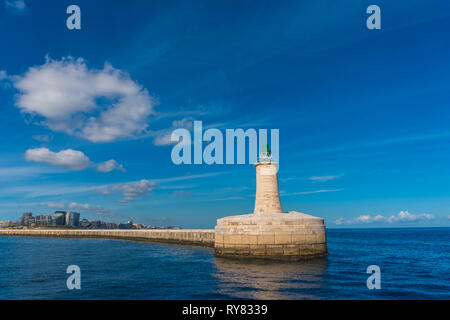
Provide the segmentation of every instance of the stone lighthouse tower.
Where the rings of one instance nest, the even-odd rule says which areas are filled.
[[[324,219],[293,211],[285,213],[282,210],[278,186],[278,163],[272,161],[270,150],[266,145],[260,155],[259,162],[255,164],[256,170],[256,187],[255,206],[253,214],[230,216],[218,219],[215,229],[215,254],[219,256],[246,257],[280,259],[300,259],[327,255],[327,249]]]
[[[282,213],[281,201],[280,200],[278,184],[278,164],[272,161],[271,152],[266,144],[260,156],[259,162],[255,164],[256,170],[256,190],[254,214],[265,213]]]

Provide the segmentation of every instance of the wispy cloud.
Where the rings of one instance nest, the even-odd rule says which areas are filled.
[[[96,169],[97,171],[106,173],[109,172],[116,170],[124,172],[126,171],[123,166],[113,159],[110,159],[110,160],[103,162],[97,165]]]
[[[319,176],[301,177],[295,177],[291,176],[279,179],[280,181],[285,182],[296,180],[306,180],[315,183],[315,182],[320,183],[322,183],[334,180],[344,176],[344,174],[338,174],[334,175],[327,175]]]
[[[115,184],[74,184],[66,183],[62,184],[58,183],[54,183],[34,185],[12,186],[4,187],[0,184],[0,194],[5,195],[10,195],[19,194],[23,197],[34,198],[38,197],[90,193],[94,192],[106,195],[117,194],[122,194],[124,197],[121,202],[126,202],[125,189],[129,186],[132,190],[134,186],[138,185],[141,180]],[[137,196],[149,195],[153,189],[157,188],[160,189],[185,189],[193,186],[187,185],[164,185],[165,183],[169,183],[194,179],[200,179],[220,175],[227,172],[218,172],[214,173],[192,175],[187,175],[174,177],[149,180],[142,179],[149,182],[143,182],[144,186],[142,188],[136,187],[142,191],[138,192]],[[3,172],[6,175],[12,174],[7,169],[3,170],[0,167],[0,178]],[[146,184],[147,186],[147,192],[143,192]],[[32,168],[30,174],[34,174],[34,168]],[[28,169],[23,169],[28,175]],[[23,170],[22,169],[18,169],[19,173]],[[37,174],[41,171],[37,171]]]
[[[197,174],[189,174],[182,176],[167,178],[154,179],[152,180],[158,183],[168,183],[177,181],[188,180],[204,178],[220,175],[227,173],[228,172],[213,172],[215,173]]]
[[[224,173],[222,172],[218,172],[216,173],[190,175],[168,178],[148,180],[144,179],[137,181],[116,184],[106,185],[100,187],[95,190],[97,192],[105,195],[118,194],[122,194],[123,198],[118,201],[123,203],[135,200],[138,197],[143,197],[149,195],[155,189],[160,188],[160,184],[186,180],[197,179],[214,176]]]
[[[169,128],[156,131],[151,134],[154,136],[154,145],[157,146],[165,146],[170,145],[175,143],[171,141],[171,136],[173,131],[179,128],[183,128],[188,130],[192,130],[194,119],[195,118],[189,117],[185,117],[185,118],[178,120],[176,120],[172,121],[172,126]]]
[[[159,225],[163,223],[167,225],[167,223],[171,223],[169,222],[172,220],[167,217],[129,217],[129,219],[130,219],[137,222],[147,224],[145,225],[150,225],[159,224]]]
[[[321,190],[317,190],[298,192],[282,194],[284,196],[302,195],[316,194],[321,193],[336,192],[344,190],[342,189],[319,189]]]
[[[9,10],[15,13],[20,14],[25,12],[28,8],[24,0],[6,0],[5,3],[5,7]]]
[[[58,202],[42,202],[38,205],[51,209],[63,209],[67,207],[62,203]]]
[[[97,189],[96,192],[106,195],[115,194],[122,194],[123,198],[118,202],[127,202],[135,200],[137,197],[141,197],[146,196],[152,192],[157,186],[156,182],[143,179],[139,181],[115,184],[105,186]]]
[[[436,217],[431,214],[424,214],[426,213],[418,214],[412,214],[407,211],[401,211],[396,215],[387,216],[379,215],[362,215],[352,220],[346,220],[342,218],[337,219],[335,222],[336,225],[344,225],[365,224],[384,223],[391,224],[399,222],[401,223],[408,222],[417,222],[425,220],[432,220]]]
[[[328,181],[337,179],[343,176],[343,174],[339,174],[337,175],[319,176],[314,176],[306,178],[308,180],[314,182],[326,182]]]
[[[128,182],[116,184],[104,185],[97,188],[93,191],[106,195],[117,194],[122,194],[123,198],[118,202],[126,203],[134,200],[138,197],[143,197],[151,194],[154,189],[170,189],[170,187],[165,186],[161,186],[161,184],[174,182],[179,181],[187,180],[198,179],[219,175],[225,172],[215,172],[217,173],[200,174],[194,175],[193,174],[175,177],[149,180],[143,179],[139,181]],[[181,186],[176,186],[177,189],[181,188]]]
[[[89,192],[93,192],[100,187],[97,185],[80,185],[64,183],[64,184],[57,183],[45,184],[41,183],[37,185],[10,186],[6,188],[0,188],[0,193],[4,195],[11,195],[18,194],[22,197],[29,198],[35,198],[49,196],[69,195],[74,194],[79,194]]]
[[[60,173],[64,171],[62,169],[54,168],[37,167],[31,166],[27,166],[17,167],[9,166],[7,167],[0,167],[0,178],[3,180],[9,179],[13,179],[30,178],[39,176],[45,174]]]

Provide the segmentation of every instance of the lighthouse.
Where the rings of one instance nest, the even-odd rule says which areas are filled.
[[[279,194],[278,179],[278,163],[272,161],[271,153],[267,144],[263,146],[263,151],[260,153],[259,162],[255,163],[256,171],[256,190],[254,214],[277,213],[283,213]]]
[[[324,219],[295,211],[283,212],[279,193],[278,178],[278,163],[273,161],[269,147],[265,144],[256,165],[256,188],[254,212],[250,214],[229,216],[217,220],[217,224],[215,228],[215,255],[220,256],[225,256],[241,258],[255,258],[295,260],[316,257],[327,256],[326,233]]]

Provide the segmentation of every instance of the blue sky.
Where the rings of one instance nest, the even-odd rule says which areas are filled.
[[[217,218],[229,215],[251,213],[254,204],[255,172],[253,165],[174,165],[170,157],[172,146],[164,138],[176,127],[190,127],[193,120],[202,120],[203,126],[219,128],[280,128],[280,188],[284,210],[300,211],[325,218],[328,227],[450,226],[450,121],[450,59],[450,3],[443,1],[176,1],[3,1],[0,6],[0,220],[15,219],[23,212],[48,213],[64,208],[81,212],[83,217],[113,221],[133,220],[154,225],[178,225],[184,227],[213,227]],[[365,9],[373,3],[381,7],[381,30],[367,30]],[[82,30],[68,30],[66,8],[72,4],[80,5],[82,15]]]

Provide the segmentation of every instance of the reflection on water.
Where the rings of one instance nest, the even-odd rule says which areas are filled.
[[[214,261],[215,267],[214,275],[218,280],[218,289],[220,294],[236,298],[247,299],[322,299],[320,292],[327,288],[324,280],[327,267],[327,257],[301,261],[288,261],[284,262],[252,259],[235,259],[231,258],[215,257]]]

